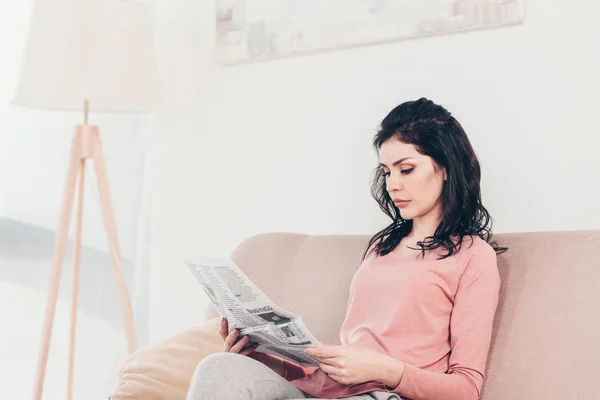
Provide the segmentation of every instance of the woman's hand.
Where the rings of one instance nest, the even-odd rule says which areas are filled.
[[[228,322],[226,318],[222,318],[221,323],[220,329],[219,333],[224,341],[224,352],[236,353],[247,356],[252,353],[256,349],[256,345],[250,347],[246,349],[243,349],[248,342],[249,338],[246,336],[239,338],[239,329],[232,330],[228,335]]]
[[[337,382],[348,385],[353,384],[358,384],[370,381],[378,381],[392,388],[396,387],[399,383],[403,370],[403,363],[389,356],[364,347],[345,345],[340,346],[321,346],[304,349],[305,353],[319,360],[321,369]]]
[[[236,353],[247,356],[262,363],[270,368],[284,378],[286,374],[286,368],[283,361],[277,357],[273,357],[268,354],[254,351],[259,346],[256,344],[243,350],[248,341],[248,336],[243,336],[240,340],[239,335],[239,330],[236,329],[228,334],[228,322],[226,318],[222,318],[219,332],[224,341],[224,352]],[[292,368],[288,373],[290,377],[296,376],[300,373]]]

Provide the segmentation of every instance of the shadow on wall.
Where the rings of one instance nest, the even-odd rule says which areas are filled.
[[[46,293],[48,288],[51,273],[54,248],[55,232],[36,226],[9,219],[0,218],[0,281],[11,283],[34,289]],[[113,326],[120,329],[122,325],[115,285],[113,272],[108,252],[104,252],[82,246],[81,255],[79,309],[92,317],[101,319]],[[67,303],[71,301],[72,262],[73,242],[69,241],[66,252],[61,277],[59,298]],[[128,286],[131,288],[133,265],[131,260],[123,260],[123,265]]]

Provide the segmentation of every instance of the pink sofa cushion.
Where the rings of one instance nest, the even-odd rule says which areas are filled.
[[[493,237],[502,246],[509,247],[509,251],[497,257],[502,284],[488,364],[481,400],[530,399],[569,399],[594,400],[600,398],[595,376],[600,369],[600,315],[599,309],[600,265],[600,230],[514,233],[498,234]],[[324,343],[339,344],[339,331],[345,315],[350,281],[359,264],[360,257],[369,239],[368,235],[329,235],[315,236],[293,233],[271,233],[253,236],[242,242],[233,253],[232,258],[259,287],[277,304],[300,315],[308,327]],[[217,314],[210,305],[205,316],[209,319]]]

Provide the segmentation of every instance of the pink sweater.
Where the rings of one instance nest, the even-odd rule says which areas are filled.
[[[340,338],[342,344],[366,347],[389,355],[405,363],[405,370],[398,386],[393,389],[375,381],[352,385],[344,385],[336,382],[320,369],[308,369],[305,377],[290,382],[298,388],[316,397],[329,398],[341,398],[376,390],[398,393],[402,398],[414,400],[475,400],[479,398],[485,371],[501,281],[497,267],[495,250],[486,242],[476,235],[472,241],[470,237],[464,238],[462,250],[443,260],[435,260],[436,256],[445,251],[442,247],[424,257],[403,256],[393,253],[380,257],[372,253],[363,261],[352,279],[346,317],[341,329]]]

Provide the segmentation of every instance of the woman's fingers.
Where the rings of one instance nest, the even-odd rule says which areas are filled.
[[[338,368],[334,366],[322,363],[320,363],[319,366],[321,369],[329,375],[336,375],[340,372]]]
[[[240,353],[240,352],[247,343],[249,339],[248,340],[248,336],[245,336],[239,340],[236,344],[232,346],[229,352],[234,353]]]
[[[249,338],[245,336],[239,340],[240,331],[237,329],[232,330],[231,333],[228,333],[228,322],[226,318],[222,318],[220,327],[219,332],[221,336],[224,341],[224,352],[238,353],[242,355],[247,355],[251,353],[256,349],[257,345],[253,345],[253,346],[246,349],[243,349],[248,342]]]
[[[226,352],[230,352],[237,339],[239,335],[239,330],[235,329],[226,337],[224,345],[224,349]]]
[[[239,354],[247,356],[255,351],[258,346],[257,344],[256,344],[240,352]]]
[[[220,329],[219,328],[219,333],[222,339],[224,340],[227,338],[228,334],[228,323],[227,319],[223,317],[221,320]]]
[[[340,360],[337,358],[326,358],[324,359],[318,359],[321,365],[325,365],[334,367],[341,368],[342,366]]]

